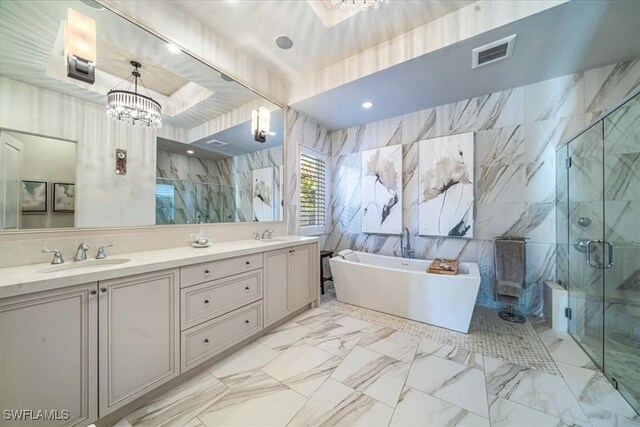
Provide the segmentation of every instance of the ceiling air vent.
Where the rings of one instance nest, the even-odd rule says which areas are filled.
[[[485,45],[472,50],[472,68],[476,68],[510,57],[512,54],[517,34],[512,35],[507,37]]]
[[[211,140],[207,141],[206,140],[206,144],[211,144],[211,145],[220,147],[228,145],[228,143],[214,139]]]

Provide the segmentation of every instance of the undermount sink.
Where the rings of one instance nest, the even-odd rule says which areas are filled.
[[[284,242],[288,239],[275,237],[276,238],[266,239],[262,239],[257,242],[261,243],[265,243],[278,242]]]
[[[98,260],[98,259],[83,261],[54,265],[45,268],[37,271],[39,273],[52,273],[66,270],[83,268],[90,267],[96,267],[113,265],[117,265],[126,263],[130,261],[130,259],[120,258],[109,258]]]

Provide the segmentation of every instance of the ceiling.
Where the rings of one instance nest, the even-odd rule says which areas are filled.
[[[474,2],[455,0],[392,0],[375,10],[371,9],[354,14],[331,6],[330,0],[305,1],[301,0],[250,0],[228,1],[172,0],[173,4],[201,22],[213,32],[237,46],[249,55],[272,66],[290,81],[310,74],[329,65],[333,64],[450,13]],[[318,12],[324,10],[330,13],[351,15],[328,28]],[[280,50],[273,41],[281,34],[292,38],[294,45],[290,50]]]
[[[332,130],[345,128],[479,96],[593,68],[640,57],[640,44],[637,39],[640,32],[640,1],[570,1],[529,17],[367,76],[296,103],[292,107],[315,118],[318,122]],[[471,69],[471,49],[516,33],[518,34],[512,58],[475,69]],[[361,103],[366,100],[374,101],[374,107],[369,110],[361,109]],[[394,2],[384,6],[395,6]]]

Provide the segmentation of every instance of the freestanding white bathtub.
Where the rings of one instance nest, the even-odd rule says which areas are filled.
[[[468,331],[480,284],[479,270],[476,263],[465,262],[460,263],[458,274],[454,276],[425,273],[431,261],[377,255],[361,252],[355,252],[359,261],[347,261],[339,257],[330,258],[330,264],[338,301],[363,307],[465,333]]]

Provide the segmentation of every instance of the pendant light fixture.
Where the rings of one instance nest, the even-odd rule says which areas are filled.
[[[156,128],[162,127],[161,105],[150,97],[138,93],[138,80],[148,95],[148,91],[142,82],[139,70],[142,66],[138,61],[129,61],[134,68],[130,77],[122,81],[130,81],[129,90],[120,90],[116,89],[122,82],[107,93],[107,116],[116,121],[120,121],[134,126]],[[130,90],[133,84],[133,91]]]

